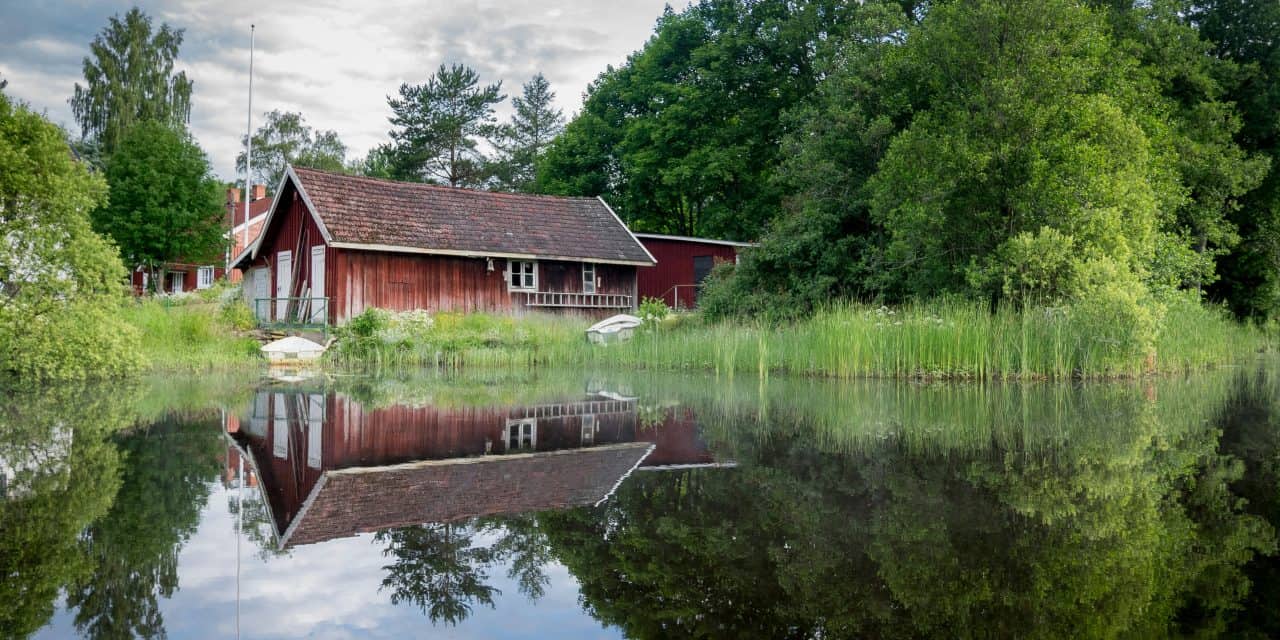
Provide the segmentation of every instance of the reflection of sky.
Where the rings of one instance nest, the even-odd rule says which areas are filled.
[[[559,563],[545,568],[550,581],[542,598],[533,602],[521,595],[515,582],[507,578],[504,564],[491,568],[488,583],[502,592],[494,597],[494,608],[474,605],[471,616],[456,627],[432,626],[428,618],[412,604],[391,605],[389,592],[379,592],[387,560],[371,534],[292,549],[290,555],[261,560],[253,543],[244,538],[240,546],[240,626],[242,638],[395,638],[418,637],[463,638],[534,638],[550,636],[574,638],[618,638],[617,629],[605,629],[582,611],[577,599],[577,583]],[[215,483],[195,535],[184,545],[179,558],[179,591],[160,605],[166,628],[170,638],[234,638],[236,625],[236,523],[227,506],[234,493]],[[36,634],[36,638],[74,638],[73,613],[59,607],[51,624]]]

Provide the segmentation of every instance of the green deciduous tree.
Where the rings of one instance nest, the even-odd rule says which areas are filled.
[[[76,84],[70,105],[83,137],[96,143],[105,156],[113,153],[129,128],[138,122],[156,120],[176,125],[185,124],[189,118],[192,82],[182,71],[174,73],[174,63],[183,40],[183,31],[163,23],[157,31],[152,28],[152,19],[135,6],[122,17],[112,16],[107,26],[91,43],[91,55],[83,60],[84,85]]]
[[[74,160],[62,130],[0,92],[0,226],[0,379],[32,380],[120,375],[137,367],[136,334],[119,320],[116,313],[125,296],[122,284],[127,274],[113,245],[92,231],[89,212],[104,203],[107,184],[83,164]]]
[[[254,134],[252,143],[254,183],[266,184],[272,190],[279,184],[287,165],[291,164],[330,171],[344,171],[346,148],[334,130],[315,130],[307,124],[301,113],[274,110],[265,114],[265,122]],[[245,168],[245,154],[242,150],[237,157],[236,171],[243,172]]]
[[[590,86],[582,111],[553,144],[539,174],[540,189],[553,193],[605,196],[628,222],[641,230],[753,239],[778,212],[783,194],[773,180],[780,155],[778,146],[785,129],[780,115],[809,95],[818,79],[815,60],[828,41],[841,37],[864,8],[863,4],[820,0],[785,2],[780,0],[715,2],[706,0],[679,13],[669,10],[659,19],[654,36],[620,68],[607,70]]]
[[[564,117],[562,111],[554,106],[555,95],[545,77],[540,73],[523,86],[521,96],[512,98],[514,112],[510,122],[501,128],[495,142],[499,155],[493,164],[494,180],[499,189],[520,192],[529,192],[535,190],[537,175],[537,166],[551,141],[564,130]]]
[[[401,84],[398,98],[388,97],[388,102],[394,113],[390,121],[394,128],[390,133],[396,149],[396,177],[434,182],[456,187],[475,187],[484,184],[487,164],[480,150],[480,143],[491,139],[498,133],[493,106],[506,98],[500,92],[501,82],[481,86],[477,72],[458,63],[447,67],[442,64],[426,83],[418,85]]]
[[[1226,99],[1236,105],[1243,119],[1234,139],[1247,151],[1258,153],[1270,160],[1270,169],[1262,183],[1244,195],[1231,215],[1242,241],[1222,261],[1222,281],[1213,289],[1216,295],[1228,301],[1238,314],[1259,317],[1280,317],[1280,122],[1275,115],[1280,109],[1280,4],[1267,0],[1188,0],[1185,12],[1211,46],[1211,51],[1217,58],[1234,63],[1234,75],[1223,81]]]
[[[156,121],[139,123],[125,135],[117,152],[108,159],[106,174],[111,194],[109,203],[94,210],[94,227],[115,240],[126,262],[157,272],[168,261],[212,262],[221,257],[224,250],[223,222],[225,213],[221,184],[212,174],[207,157],[187,132]],[[153,273],[155,282],[161,282],[163,274]]]

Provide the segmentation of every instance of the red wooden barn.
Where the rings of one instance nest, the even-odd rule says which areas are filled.
[[[282,180],[258,238],[233,263],[245,272],[246,291],[262,320],[342,323],[370,307],[401,311],[414,309],[505,312],[541,310],[607,315],[635,308],[637,301],[637,270],[655,264],[655,260],[603,200],[488,192],[352,176],[290,166]]]
[[[638,233],[634,234],[657,261],[656,268],[642,270],[638,277],[638,289],[640,298],[660,298],[669,306],[676,308],[691,308],[696,306],[699,287],[717,262],[736,262],[740,250],[754,245],[750,243],[656,234]]]

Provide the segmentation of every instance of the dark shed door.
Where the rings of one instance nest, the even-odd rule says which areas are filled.
[[[714,265],[714,256],[694,256],[693,260],[694,266],[694,284],[701,285],[704,280],[710,273]]]

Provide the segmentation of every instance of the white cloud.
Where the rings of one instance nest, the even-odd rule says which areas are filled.
[[[385,100],[402,82],[421,83],[442,63],[468,63],[487,82],[501,80],[506,94],[518,94],[521,84],[539,70],[547,76],[566,115],[578,109],[586,87],[608,64],[618,65],[648,38],[665,2],[661,0],[606,2],[567,0],[532,3],[463,0],[458,2],[386,0],[352,3],[337,1],[262,2],[258,0],[176,0],[141,4],[155,19],[186,30],[180,63],[195,82],[191,127],[222,179],[234,178],[234,162],[246,122],[249,24],[256,24],[254,120],[259,123],[263,112],[276,109],[301,111],[313,127],[336,130],[355,158],[387,138],[389,109]],[[83,2],[60,11],[16,5],[0,7],[0,39],[27,45],[0,45],[0,73],[10,81],[8,92],[47,112],[56,121],[73,124],[65,102],[80,74],[80,60],[109,15],[125,10],[105,2]],[[504,104],[499,116],[510,113]]]

